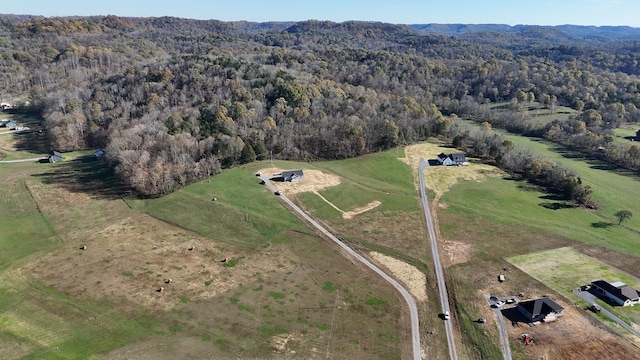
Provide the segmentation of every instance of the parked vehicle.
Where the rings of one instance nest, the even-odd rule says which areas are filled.
[[[601,310],[600,306],[594,303],[590,305],[589,309],[595,313],[597,313],[601,311]]]
[[[450,315],[449,311],[445,311],[443,315],[444,319],[444,320],[448,320],[450,319]]]

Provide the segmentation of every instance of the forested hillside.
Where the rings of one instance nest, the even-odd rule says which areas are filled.
[[[104,148],[109,162],[122,182],[144,197],[161,195],[227,167],[269,157],[305,160],[348,158],[438,136],[447,137],[474,154],[574,197],[580,179],[572,174],[550,181],[535,158],[513,154],[511,145],[490,134],[475,136],[454,121],[457,115],[534,136],[545,137],[634,170],[640,170],[640,146],[613,142],[610,131],[625,122],[640,121],[640,98],[640,37],[618,37],[603,41],[557,29],[531,27],[517,32],[501,32],[493,37],[469,34],[457,37],[426,32],[409,26],[360,22],[251,23],[190,20],[174,18],[125,18],[115,17],[49,18],[0,15],[0,66],[4,75],[0,83],[1,100],[21,105],[21,109],[41,115],[52,149],[64,151],[88,148]],[[551,112],[560,104],[580,111],[578,117],[536,126],[521,109],[535,102]],[[509,107],[487,107],[487,103],[509,102]]]

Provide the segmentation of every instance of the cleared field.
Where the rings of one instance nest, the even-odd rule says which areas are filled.
[[[522,112],[530,117],[532,123],[539,127],[542,127],[548,123],[557,120],[567,120],[571,115],[575,115],[577,111],[571,108],[563,106],[555,106],[552,111],[544,105],[538,102],[534,102],[530,104],[522,104]],[[503,102],[488,105],[491,108],[502,108],[506,109],[510,107],[510,102]]]
[[[570,290],[589,283],[594,280],[603,279],[610,282],[621,281],[635,288],[640,288],[640,279],[626,272],[606,264],[599,260],[583,254],[569,247],[554,249],[531,254],[523,255],[507,258],[506,260],[523,271],[560,293],[566,293]],[[598,302],[634,325],[640,323],[640,309],[636,307],[611,307],[604,301]],[[578,298],[568,294],[567,297],[578,300]]]
[[[604,279],[611,282],[620,281],[635,287],[640,287],[640,280],[629,274],[608,265],[596,259],[576,251],[570,247],[565,247],[506,258],[507,261],[548,286],[559,292],[565,292],[599,279]]]

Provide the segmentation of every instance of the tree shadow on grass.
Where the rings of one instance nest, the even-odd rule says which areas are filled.
[[[610,222],[601,221],[603,222],[595,222],[590,225],[594,228],[606,228],[610,227],[614,225],[616,225]]]
[[[518,189],[529,192],[535,192],[542,191],[538,186],[531,184],[527,182],[523,182],[517,186]]]
[[[564,202],[543,202],[545,203],[541,203],[538,205],[551,210],[568,209],[569,209],[577,207],[576,205],[570,203]]]
[[[562,201],[566,200],[565,198],[558,194],[548,194],[544,195],[538,197],[541,199],[555,201]]]
[[[17,151],[28,152],[33,154],[42,155],[48,152],[48,147],[46,144],[46,138],[43,133],[37,132],[39,131],[29,130],[29,131],[14,133],[13,136],[16,141],[14,146]]]
[[[124,195],[129,195],[129,191],[119,183],[113,174],[112,170],[105,161],[101,161],[90,155],[86,155],[68,161],[64,161],[51,166],[42,165],[46,167],[46,171],[32,175],[32,176],[41,178],[42,183],[59,186],[71,192],[84,193],[96,199],[117,199]]]

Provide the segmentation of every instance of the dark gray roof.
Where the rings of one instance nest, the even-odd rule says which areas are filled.
[[[282,174],[283,179],[290,179],[296,177],[303,177],[303,171],[301,170],[290,170],[288,171],[283,171]]]
[[[606,281],[602,280],[597,280],[592,282],[592,285],[598,287],[623,301],[630,300],[634,300],[638,298],[639,294],[637,290],[630,286],[626,285],[620,287],[616,287]]]
[[[522,306],[529,313],[534,317],[538,316],[540,314],[548,314],[554,312],[559,312],[565,309],[564,308],[551,299],[547,297],[542,297],[537,299],[529,300],[521,302],[518,306]]]
[[[456,154],[451,154],[450,157],[454,162],[465,162],[466,160],[466,158],[464,154],[460,153]]]

